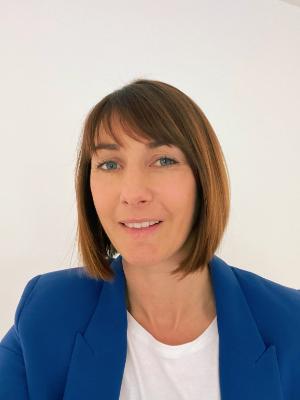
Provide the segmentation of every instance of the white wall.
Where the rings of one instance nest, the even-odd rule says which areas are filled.
[[[84,119],[90,108],[108,93],[136,78],[158,79],[174,85],[188,94],[200,105],[215,129],[226,157],[231,179],[232,198],[230,222],[218,255],[231,264],[254,272],[290,287],[300,288],[300,188],[299,150],[300,146],[300,75],[300,12],[299,1],[261,0],[229,0],[222,2],[208,0],[151,2],[138,0],[122,2],[92,1],[7,1],[1,0],[0,39],[1,114],[0,123],[0,203],[0,244],[0,338],[12,325],[16,307],[27,280],[38,274],[79,265],[75,246],[76,210],[74,187],[76,148]]]

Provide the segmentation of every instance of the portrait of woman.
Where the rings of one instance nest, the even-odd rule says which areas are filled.
[[[217,255],[230,215],[230,181],[225,159],[216,133],[199,105],[179,89],[160,80],[136,79],[107,95],[90,110],[85,120],[77,158],[75,182],[77,206],[77,243],[83,266],[44,273],[31,278],[24,289],[15,313],[14,324],[0,342],[0,400],[172,400],[300,400],[300,291],[280,284],[238,266],[231,265]]]

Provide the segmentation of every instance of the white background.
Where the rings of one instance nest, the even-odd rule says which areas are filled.
[[[299,166],[300,130],[300,12],[299,1],[259,0],[131,1],[122,2],[94,1],[30,1],[1,0],[0,35],[0,108],[0,183],[0,246],[0,338],[13,323],[14,314],[22,292],[29,279],[38,274],[79,265],[75,242],[76,214],[74,175],[77,148],[84,118],[92,106],[110,92],[137,78],[158,79],[174,85],[194,99],[212,123],[223,149],[229,170],[231,183],[231,212],[229,224],[217,254],[229,264],[248,270],[290,287],[300,288],[300,170]]]

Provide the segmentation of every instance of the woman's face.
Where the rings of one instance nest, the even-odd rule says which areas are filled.
[[[168,261],[173,266],[179,262],[178,252],[188,236],[192,225],[194,208],[196,203],[196,183],[191,169],[183,152],[178,147],[165,145],[160,147],[149,148],[145,140],[141,143],[126,136],[120,124],[115,121],[114,126],[117,133],[121,135],[125,147],[117,150],[98,149],[91,159],[90,187],[98,217],[106,233],[113,245],[127,263],[133,264],[152,265]],[[153,232],[136,235],[129,234],[120,221],[130,219],[157,220],[162,221]],[[105,133],[101,125],[99,136],[96,144],[109,143],[114,143],[113,139]]]

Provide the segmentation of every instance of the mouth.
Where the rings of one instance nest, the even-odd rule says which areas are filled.
[[[127,226],[123,223],[120,223],[121,227],[123,228],[125,232],[132,235],[136,238],[144,236],[155,232],[159,230],[163,221],[159,221],[159,223],[157,223],[148,227],[142,228],[131,228]]]

